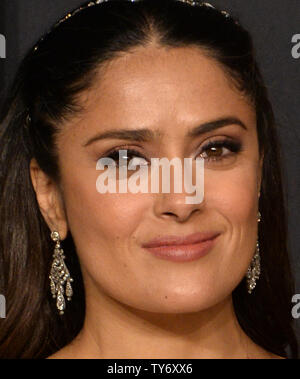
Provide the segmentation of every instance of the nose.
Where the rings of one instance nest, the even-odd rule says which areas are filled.
[[[175,158],[173,162],[175,166],[173,170],[164,174],[163,169],[171,166],[163,165],[161,174],[162,184],[160,188],[162,190],[155,196],[154,209],[155,215],[160,218],[171,218],[179,222],[183,222],[189,218],[194,213],[203,208],[204,200],[204,164],[203,160],[197,160],[196,164],[193,165],[191,159],[184,160],[183,166],[181,166],[181,160]],[[165,180],[170,182],[165,191],[164,186]],[[196,181],[196,186],[191,184]],[[194,191],[195,195],[190,196]],[[179,171],[175,169],[179,167]]]
[[[154,211],[156,217],[166,219],[172,219],[175,221],[182,223],[189,219],[192,215],[198,212],[201,212],[204,206],[204,197],[201,203],[190,204],[186,202],[188,194],[184,193],[161,193],[155,194]]]

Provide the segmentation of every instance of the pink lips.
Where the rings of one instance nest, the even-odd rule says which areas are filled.
[[[166,236],[159,238],[154,239],[143,245],[143,249],[144,248],[156,256],[160,258],[176,262],[185,262],[195,260],[207,254],[213,246],[215,242],[216,238],[220,233],[218,232],[203,232],[201,233],[196,233],[186,236]]]

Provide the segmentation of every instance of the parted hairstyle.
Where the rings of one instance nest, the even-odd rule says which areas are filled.
[[[59,185],[60,173],[55,145],[55,136],[65,122],[82,111],[78,98],[79,94],[95,85],[95,78],[102,64],[134,48],[147,45],[154,41],[160,46],[167,48],[186,47],[199,47],[220,65],[239,91],[244,92],[256,111],[259,152],[264,155],[261,191],[259,204],[262,220],[259,224],[259,236],[261,259],[261,276],[253,293],[249,296],[244,279],[232,293],[235,312],[242,328],[253,341],[270,352],[285,357],[288,349],[292,358],[298,357],[298,349],[291,314],[291,298],[294,292],[294,283],[290,265],[287,238],[286,201],[283,190],[280,149],[273,112],[264,83],[257,64],[251,36],[235,19],[207,6],[195,6],[176,0],[143,0],[136,2],[112,0],[84,9],[60,24],[44,37],[37,49],[31,49],[21,63],[0,115],[0,291],[6,298],[6,319],[0,319],[0,358],[45,358],[72,341],[83,326],[85,311],[84,289],[80,267],[72,237],[70,232],[62,243],[67,259],[67,264],[73,278],[74,295],[63,316],[59,316],[49,290],[49,274],[54,246],[49,229],[40,211],[30,176],[29,164],[32,158],[36,159],[41,169]]]

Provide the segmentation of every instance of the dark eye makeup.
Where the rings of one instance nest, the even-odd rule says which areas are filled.
[[[196,157],[202,157],[205,161],[218,163],[228,158],[238,154],[242,151],[242,144],[240,141],[236,140],[227,137],[218,140],[210,141],[203,146],[200,150]],[[134,149],[128,146],[121,146],[113,149],[100,158],[111,158],[115,163],[118,168],[119,164],[119,153],[121,150],[125,150],[125,154],[121,154],[121,162],[124,162],[124,165],[127,165],[130,160],[134,158],[140,158],[144,162],[150,164],[151,159],[148,158],[136,149]]]
[[[236,141],[231,139],[225,138],[226,139],[212,141],[208,142],[201,150],[200,156],[209,161],[217,161],[225,159],[235,154],[237,154],[241,152],[242,148],[242,144],[240,141]],[[226,149],[230,152],[225,154],[221,150]],[[206,154],[206,158],[204,154],[204,152]],[[217,154],[220,153],[221,151],[221,154]]]

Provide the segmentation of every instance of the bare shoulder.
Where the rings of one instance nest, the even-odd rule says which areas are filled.
[[[100,353],[96,354],[93,350],[89,349],[89,346],[83,345],[83,346],[75,339],[69,344],[64,347],[60,350],[48,357],[46,358],[49,359],[101,359],[102,357]]]
[[[257,344],[250,340],[250,342],[248,346],[248,354],[250,359],[286,359],[286,357],[281,356],[271,352],[267,350],[261,346],[257,345]]]
[[[73,347],[72,344],[70,344],[66,346],[52,355],[46,358],[47,359],[78,359],[78,357],[76,351]]]
[[[286,359],[288,358],[284,357],[274,354],[270,353],[270,359]]]
[[[45,359],[71,359],[74,357],[71,357],[69,353],[64,348],[62,349],[50,356]]]
[[[261,348],[260,347],[260,352],[258,353],[258,357],[256,358],[261,359],[286,359],[286,358],[275,354]]]

